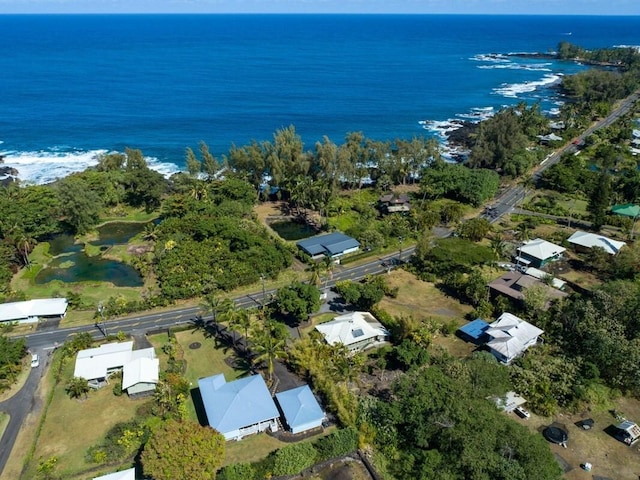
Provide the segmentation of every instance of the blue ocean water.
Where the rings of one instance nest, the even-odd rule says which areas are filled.
[[[0,153],[5,154],[5,163],[16,167],[24,181],[42,183],[95,163],[96,152],[123,151],[126,146],[141,149],[153,167],[167,175],[184,167],[185,148],[205,141],[216,156],[226,153],[233,142],[239,146],[253,140],[270,140],[275,130],[293,124],[309,150],[325,135],[340,144],[349,131],[362,131],[369,138],[383,140],[441,133],[454,118],[483,118],[506,104],[540,101],[544,111],[556,109],[560,102],[552,86],[561,76],[585,68],[574,63],[489,55],[513,52],[549,52],[563,39],[588,48],[640,44],[639,17],[548,16],[349,15],[0,15]]]

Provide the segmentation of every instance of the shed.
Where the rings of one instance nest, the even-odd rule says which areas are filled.
[[[304,385],[299,387],[276,394],[276,399],[285,419],[287,425],[292,434],[296,434],[322,426],[325,415],[308,385]]]
[[[471,342],[475,344],[480,344],[484,343],[486,330],[489,328],[489,324],[485,321],[481,319],[476,319],[459,328],[458,331],[460,336],[466,340]]]
[[[624,421],[617,425],[616,427],[619,433],[617,437],[624,443],[628,445],[632,445],[640,439],[640,427],[634,422],[628,420],[624,420]]]

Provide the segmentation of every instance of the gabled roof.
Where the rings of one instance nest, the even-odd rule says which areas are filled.
[[[104,476],[94,477],[93,480],[135,480],[135,468],[132,468],[125,470],[105,475]]]
[[[122,389],[125,390],[139,383],[151,383],[158,384],[159,374],[159,358],[149,358],[141,357],[130,361],[123,367]]]
[[[525,270],[525,274],[538,280],[542,280],[549,276],[550,274],[541,270],[531,267],[530,267]],[[564,288],[567,282],[554,277],[551,282],[551,285],[555,288],[560,290]]]
[[[376,320],[374,316],[367,312],[354,312],[336,317],[332,320],[318,325],[315,327],[324,337],[327,343],[333,345],[338,344],[349,345],[380,336],[388,336],[389,332]]]
[[[270,420],[279,417],[277,408],[261,375],[255,375],[235,380],[227,383],[223,373],[197,380],[209,425],[224,435],[235,431],[241,428]]]
[[[346,250],[359,247],[360,243],[355,239],[340,232],[333,232],[333,233],[311,237],[297,242],[297,246],[312,256],[323,254],[335,255],[343,252]]]
[[[519,246],[518,251],[536,259],[543,260],[556,256],[566,251],[564,247],[549,242],[540,238],[536,238],[536,239],[526,242],[520,247]]]
[[[32,317],[61,316],[65,314],[68,304],[66,298],[52,298],[48,299],[37,299],[26,301],[0,304],[0,321],[11,321],[25,319]]]
[[[287,423],[291,429],[295,430],[297,427],[302,426],[315,421],[321,421],[325,415],[308,385],[304,385],[299,387],[276,394],[276,398],[282,410]]]
[[[149,348],[133,351],[133,341],[126,342],[103,344],[98,347],[79,351],[76,358],[74,377],[80,377],[90,380],[107,377],[107,370],[124,367],[133,360],[142,358],[151,359],[156,359],[154,348]]]
[[[617,254],[618,252],[627,243],[620,241],[614,240],[599,234],[580,231],[576,231],[567,241],[570,243],[588,248],[600,247],[607,253],[613,255]]]
[[[529,323],[510,313],[504,312],[496,321],[491,324],[486,332],[492,339],[487,344],[491,349],[503,355],[508,359],[512,359],[524,351],[529,343],[534,340],[544,331]]]

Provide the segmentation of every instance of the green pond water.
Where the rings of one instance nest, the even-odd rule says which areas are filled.
[[[293,221],[284,220],[268,224],[279,236],[285,240],[294,241],[310,237],[316,234],[316,231],[311,227],[309,225]]]
[[[82,244],[76,244],[73,235],[57,235],[49,241],[50,247],[49,251],[54,257],[44,269],[39,272],[35,279],[36,284],[44,284],[54,280],[59,280],[66,283],[88,281],[108,281],[117,286],[139,287],[143,285],[143,279],[135,269],[123,263],[113,260],[105,259],[99,256],[89,257],[84,253]],[[90,243],[104,250],[113,245],[125,244],[134,236],[144,229],[146,223],[112,222],[98,228],[99,239]]]

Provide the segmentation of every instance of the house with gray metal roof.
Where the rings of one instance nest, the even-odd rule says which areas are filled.
[[[332,232],[332,233],[311,237],[297,242],[297,247],[314,259],[321,258],[327,256],[331,258],[338,258],[344,255],[358,251],[360,244],[357,240],[340,232]]]
[[[51,298],[47,299],[39,299],[17,302],[12,302],[0,304],[0,322],[36,323],[41,319],[61,319],[65,316],[68,305],[67,298]]]

